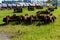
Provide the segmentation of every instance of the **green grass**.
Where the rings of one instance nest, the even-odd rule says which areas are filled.
[[[1,26],[0,27],[0,33],[4,33],[12,36],[11,37],[10,39],[13,40],[60,40],[60,16],[59,18],[60,12],[60,7],[57,7],[59,8],[52,13],[57,17],[57,18],[55,22],[53,23],[52,23],[45,25],[35,26],[39,23],[37,22],[36,22],[30,25],[19,24],[17,25],[13,23],[13,22],[7,25]],[[4,11],[0,11],[0,24],[1,24],[5,23],[2,21],[3,19],[6,15],[11,15],[9,16],[13,15],[13,10],[2,10]],[[35,11],[28,11],[26,8],[25,10],[24,8],[23,13],[15,13],[18,15],[25,15],[27,12],[29,15],[33,15],[31,14],[35,15],[38,10],[36,8]],[[45,10],[47,8],[42,9]],[[14,24],[14,25],[13,26],[13,24]]]

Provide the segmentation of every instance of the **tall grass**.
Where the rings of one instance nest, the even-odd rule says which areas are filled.
[[[59,6],[58,9],[53,12],[52,12],[57,18],[55,22],[53,23],[52,23],[45,25],[41,25],[37,26],[38,22],[36,22],[30,25],[19,24],[17,25],[13,23],[13,22],[7,25],[4,25],[0,26],[0,33],[4,33],[10,35],[10,39],[13,40],[60,40],[60,19],[59,14],[60,16],[60,10],[59,12],[60,8]],[[5,16],[8,15],[12,16],[13,14],[13,10],[2,10],[4,11],[0,11],[0,24],[1,24],[5,23],[2,21]],[[38,10],[36,9],[33,11],[28,11],[26,8],[25,10],[24,8],[23,13],[15,13],[18,15],[25,15],[27,12],[29,15],[33,15],[31,14],[35,15]],[[45,10],[45,9],[46,8],[42,9]],[[13,26],[13,24],[14,24],[14,25]]]

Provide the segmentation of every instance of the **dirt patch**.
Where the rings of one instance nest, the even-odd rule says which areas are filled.
[[[0,39],[3,40],[10,40],[7,34],[0,34]]]

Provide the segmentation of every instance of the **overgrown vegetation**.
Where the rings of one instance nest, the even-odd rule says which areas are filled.
[[[13,10],[4,10],[0,11],[0,33],[4,33],[10,36],[8,37],[12,40],[60,40],[60,7],[58,7],[58,9],[53,12],[52,12],[57,18],[55,22],[53,23],[48,24],[44,25],[41,24],[37,25],[39,22],[36,22],[30,25],[22,24],[23,23],[19,24],[15,24],[15,22],[12,22],[7,25],[2,25],[4,24],[3,19],[6,15],[8,15],[12,16],[13,14]],[[36,8],[35,11],[28,11],[26,8],[25,10],[24,8],[23,13],[15,13],[18,15],[22,15],[20,14],[25,15],[27,12],[30,16],[31,14],[35,15],[38,10]],[[45,10],[47,8],[42,9]],[[41,9],[40,8],[40,10],[41,10]]]

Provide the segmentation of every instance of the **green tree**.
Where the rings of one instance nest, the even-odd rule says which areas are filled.
[[[50,3],[51,1],[52,0],[47,0],[47,3]]]

